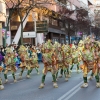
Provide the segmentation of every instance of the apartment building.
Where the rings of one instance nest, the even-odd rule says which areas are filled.
[[[34,0],[34,2],[31,0],[25,0],[23,4],[19,8],[21,10],[27,6],[35,5],[33,9],[31,9],[28,15],[24,21],[23,25],[23,41],[25,43],[29,43],[33,44],[42,43],[47,40],[50,39],[54,42],[55,41],[57,41],[61,43],[66,43],[66,37],[70,38],[70,36],[76,36],[78,32],[85,31],[85,30],[82,25],[87,25],[89,24],[88,19],[89,21],[89,17],[87,20],[88,14],[88,5],[83,2],[85,0],[79,1],[81,0],[47,0],[47,2],[44,1],[46,0]],[[16,11],[12,14],[10,22],[9,29],[11,32],[11,41],[16,43],[20,43],[20,38],[22,35],[20,35],[21,33],[21,28],[20,17],[18,13],[18,7],[17,7]],[[45,21],[47,22],[48,30],[45,32],[35,33],[35,20],[38,21]],[[8,16],[11,14],[9,13],[12,9],[12,4],[9,2],[8,1],[9,7],[8,9],[7,7],[7,12]],[[24,12],[22,12],[22,17],[24,18],[26,13]],[[33,18],[34,15],[36,19]],[[82,12],[84,13],[79,13]],[[80,27],[81,25],[81,29]],[[15,3],[16,5],[16,2]]]
[[[6,20],[6,9],[5,2],[2,0],[0,0],[0,46],[4,44],[3,43],[4,38],[2,32],[2,27],[3,27]]]
[[[100,0],[94,0],[94,6],[95,4],[94,8],[95,18],[95,25],[96,26],[92,27],[92,31],[95,35],[97,40],[98,38],[100,41],[100,36],[99,35],[100,31],[99,27],[100,29]]]

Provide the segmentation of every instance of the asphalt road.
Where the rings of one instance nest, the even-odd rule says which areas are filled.
[[[45,86],[43,89],[38,89],[39,85],[40,85],[41,81],[42,74],[43,64],[40,64],[40,73],[38,76],[35,69],[33,71],[31,75],[31,78],[29,79],[26,78],[27,71],[24,72],[23,77],[20,81],[18,74],[19,75],[20,70],[17,71],[16,75],[17,79],[17,83],[13,83],[13,79],[10,72],[9,74],[8,72],[8,76],[9,82],[6,84],[4,84],[5,88],[4,90],[0,91],[0,100],[100,100],[100,88],[96,88],[96,84],[95,79],[89,82],[89,87],[87,88],[80,88],[80,87],[83,82],[82,73],[77,74],[74,67],[74,71],[72,72],[72,76],[67,83],[64,78],[65,77],[59,78],[58,83],[59,88],[53,88],[52,77],[51,73],[49,72],[46,77]],[[3,79],[3,83],[4,81],[3,74],[1,74],[1,75]]]

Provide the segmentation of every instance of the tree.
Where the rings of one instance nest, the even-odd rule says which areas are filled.
[[[22,4],[22,1],[25,1],[23,0],[21,0],[21,2],[16,2],[18,1],[16,0],[2,0],[5,2],[7,10],[9,11],[9,15],[4,16],[6,17],[6,31],[5,35],[4,46],[6,46],[6,41],[7,31],[9,31],[9,25],[10,21],[14,18],[12,17],[15,11],[16,11],[16,7],[17,8]],[[15,16],[16,16],[16,15],[15,14]]]
[[[42,9],[42,8],[46,6],[44,5],[52,4],[50,5],[55,5],[58,3],[54,1],[56,0],[4,0],[6,4],[7,8],[8,10],[9,8],[9,14],[7,24],[7,32],[9,30],[8,26],[9,28],[9,22],[14,19],[12,18],[16,16],[16,15],[12,17],[12,16],[16,11],[17,13],[18,14],[20,18],[21,32],[21,44],[23,44],[23,23],[27,17],[31,10],[32,12],[34,8],[38,8]],[[26,15],[23,19],[23,12],[25,16]]]

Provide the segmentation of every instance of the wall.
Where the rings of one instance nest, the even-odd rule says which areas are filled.
[[[5,15],[6,17],[6,6],[4,1],[2,0],[0,0],[0,21],[1,21],[5,22],[6,18]]]
[[[70,2],[74,5],[79,8],[81,7],[80,2],[77,0],[67,0]]]

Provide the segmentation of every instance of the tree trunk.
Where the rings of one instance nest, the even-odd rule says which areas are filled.
[[[70,40],[70,21],[68,21],[68,43],[70,44],[71,43]]]
[[[21,18],[21,45],[23,45],[23,22]]]
[[[7,38],[7,33],[9,30],[9,20],[8,22],[9,18],[8,17],[7,22],[7,26],[5,27],[6,29],[5,34],[4,41],[3,44],[5,48],[7,44],[6,40]]]

